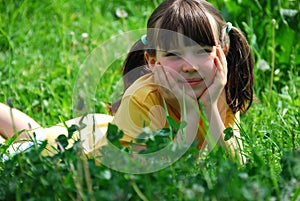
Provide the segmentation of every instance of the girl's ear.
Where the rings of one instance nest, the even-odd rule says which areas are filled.
[[[144,56],[145,58],[149,66],[149,67],[153,67],[154,66],[156,62],[156,58],[151,56],[146,52],[145,51]]]
[[[227,55],[229,48],[229,47],[228,43],[227,43],[224,48],[222,48],[225,55]]]

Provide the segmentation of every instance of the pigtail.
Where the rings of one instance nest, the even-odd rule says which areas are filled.
[[[123,64],[122,75],[124,86],[124,91],[136,80],[140,77],[150,72],[150,71],[147,67],[147,63],[144,57],[145,47],[140,38],[133,46],[132,46]],[[109,108],[111,114],[115,114],[121,102],[121,99],[111,104],[110,110]]]
[[[147,67],[147,63],[144,57],[145,47],[140,38],[134,45],[133,45],[125,60],[123,64],[123,71],[122,71],[124,86],[124,91],[137,79],[143,75],[144,75],[150,72],[150,71]]]
[[[233,28],[229,31],[230,45],[229,50],[227,56],[228,72],[227,79],[228,81],[225,87],[226,93],[227,102],[234,113],[240,110],[244,112],[248,110],[252,103],[253,99],[253,84],[254,80],[253,69],[254,62],[250,47],[244,35],[237,28],[231,27]]]

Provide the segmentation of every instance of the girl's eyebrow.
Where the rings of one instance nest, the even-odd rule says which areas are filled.
[[[193,46],[193,48],[198,49],[205,49],[212,50],[214,46],[209,46],[205,45],[201,46],[203,45],[196,45],[198,46]]]
[[[169,50],[159,50],[162,51],[164,53],[179,53],[183,50],[181,49],[171,49]]]
[[[212,50],[214,46],[200,45],[197,45],[193,46],[185,46],[180,48],[174,49],[160,49],[159,51],[163,52],[164,53],[181,53],[179,52],[184,51],[184,48],[191,48],[195,50],[200,50],[198,49],[207,50]]]

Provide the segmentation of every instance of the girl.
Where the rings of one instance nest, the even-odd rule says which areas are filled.
[[[195,129],[199,140],[198,148],[205,145],[204,140],[206,132],[202,132],[203,128],[203,119],[199,118],[195,112],[199,107],[197,102],[202,102],[205,114],[208,120],[210,132],[220,144],[232,150],[237,149],[237,143],[234,138],[229,142],[224,141],[223,130],[228,126],[234,127],[235,135],[239,139],[239,132],[236,124],[239,123],[239,112],[248,110],[252,102],[253,96],[253,61],[250,48],[245,38],[239,30],[233,27],[230,23],[226,23],[222,17],[212,5],[205,1],[189,0],[167,0],[157,7],[148,20],[147,36],[142,38],[135,44],[125,63],[124,70],[126,86],[126,74],[142,64],[147,65],[150,72],[140,77],[126,90],[113,121],[125,134],[122,142],[126,145],[135,139],[145,125],[154,130],[168,126],[165,116],[167,107],[168,114],[178,121],[183,118],[182,99],[182,88],[190,98],[185,106],[187,115],[186,120],[188,124],[199,119],[197,128],[190,127],[187,134],[193,136]],[[195,96],[196,100],[191,97]]]
[[[229,142],[224,140],[223,130],[229,126],[233,127],[235,136],[239,138],[238,127],[240,111],[244,112],[248,110],[252,102],[253,96],[253,60],[249,45],[240,31],[225,21],[215,8],[208,2],[200,0],[166,0],[156,8],[148,20],[147,35],[136,42],[125,61],[123,71],[125,87],[125,92],[121,101],[113,105],[112,109],[114,116],[112,122],[118,126],[125,134],[121,141],[126,147],[132,141],[134,142],[138,134],[142,132],[145,126],[154,131],[169,126],[166,117],[166,113],[177,121],[183,120],[187,122],[186,135],[186,140],[191,141],[196,137],[199,141],[198,145],[199,149],[204,147],[208,142],[205,138],[213,136],[215,140],[208,144],[212,146],[218,143],[233,151],[237,149],[237,143],[233,138]],[[210,135],[208,135],[201,116],[201,112],[206,116],[209,124]],[[97,148],[104,144],[102,137],[92,143],[98,143]],[[143,149],[143,146],[133,145],[136,150]],[[89,144],[88,147],[92,150],[96,147]],[[56,132],[50,132],[52,139]],[[203,106],[203,111],[199,106],[200,101]],[[106,123],[112,121],[108,117]],[[50,136],[48,132],[46,139]],[[89,136],[88,131],[85,137]]]

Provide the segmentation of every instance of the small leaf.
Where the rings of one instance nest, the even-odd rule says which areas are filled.
[[[123,133],[121,130],[119,133],[119,130],[117,126],[113,124],[108,124],[107,137],[108,140],[112,142],[117,141],[123,137]]]
[[[60,145],[64,148],[66,148],[67,147],[69,143],[68,144],[68,140],[67,136],[66,136],[62,134],[58,136],[56,140],[56,142],[60,143]]]
[[[68,139],[72,138],[74,132],[78,130],[79,130],[78,126],[73,124],[73,126],[72,124],[69,128],[68,126]]]
[[[108,141],[120,149],[124,148],[123,147],[120,142],[120,139],[123,137],[124,133],[121,129],[120,131],[117,126],[113,124],[108,124],[107,137]]]
[[[233,129],[230,127],[226,128],[223,132],[225,135],[224,140],[227,141],[233,136]]]
[[[143,132],[141,132],[135,139],[136,143],[140,143],[139,144],[147,142],[149,139],[149,133]]]
[[[166,137],[170,136],[170,129],[168,128],[163,128],[161,129],[160,129],[155,132],[155,136],[159,136]]]
[[[48,143],[47,139],[46,141],[45,139],[44,142],[43,140],[41,144],[39,144],[39,150],[41,151],[45,149]]]
[[[170,126],[172,126],[170,127],[174,129],[174,127],[177,131],[178,127],[178,126],[176,122],[173,117],[169,116],[167,116],[167,121],[169,125]]]
[[[179,122],[179,129],[182,129],[186,127],[187,126],[187,122],[186,121],[183,121]]]

